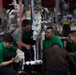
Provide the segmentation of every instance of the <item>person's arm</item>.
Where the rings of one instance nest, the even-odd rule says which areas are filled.
[[[68,53],[72,56],[76,57],[76,52],[73,53],[73,52]]]
[[[73,56],[75,56],[74,53],[70,52],[69,54]]]
[[[65,50],[66,54],[66,58],[67,56],[69,58],[69,62],[70,60],[76,67],[76,64],[74,60],[70,54]]]
[[[68,47],[67,46],[67,43],[65,39],[63,42],[64,48]]]
[[[16,53],[23,52],[23,50],[22,52],[19,48],[18,50],[17,48]]]
[[[31,49],[31,45],[27,45],[26,43],[21,42],[21,46],[27,48],[25,49],[30,50]],[[18,42],[17,43],[18,45]]]
[[[12,63],[11,59],[10,61],[2,61],[4,60],[3,56],[4,54],[3,49],[1,50],[0,48],[0,67],[3,66],[5,66],[11,64]]]
[[[17,55],[16,57],[11,59],[11,60],[0,63],[0,67],[9,65],[10,64],[14,62],[18,57]]]

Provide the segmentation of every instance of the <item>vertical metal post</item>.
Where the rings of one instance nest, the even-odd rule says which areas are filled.
[[[32,14],[32,19],[34,19],[34,14],[33,16],[34,12],[34,0],[31,0],[31,4]]]
[[[36,41],[36,60],[39,60],[39,35]]]
[[[22,0],[19,0],[19,10],[20,8],[19,13],[19,41],[18,45],[19,49],[21,49],[21,45],[22,37]]]
[[[26,10],[29,8],[29,0],[24,0],[24,6]]]
[[[69,13],[70,5],[70,1],[68,0],[68,11]]]
[[[59,4],[60,0],[56,0],[56,4],[55,9],[56,10],[55,13],[55,21],[58,25],[58,16],[59,8]]]

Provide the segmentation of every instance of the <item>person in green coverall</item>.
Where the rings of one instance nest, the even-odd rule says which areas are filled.
[[[59,47],[63,48],[63,44],[61,40],[58,36],[54,34],[54,28],[52,27],[47,27],[45,33],[45,40],[43,40],[43,51],[47,49],[48,48],[49,48],[53,45],[51,44],[55,44],[59,45]]]
[[[72,52],[69,52],[69,53],[74,59],[76,63],[76,32],[75,31],[71,31],[68,36],[68,39],[71,44],[72,42]],[[74,66],[72,66],[71,62],[70,64],[70,68],[72,75],[76,75],[76,67]]]
[[[21,41],[22,50],[25,54],[25,61],[29,61],[34,59],[34,52],[32,51],[34,51],[32,47],[32,46],[34,43],[32,36],[33,38],[33,30],[31,28],[31,20],[24,19],[22,22],[22,43]],[[18,39],[19,41],[18,33],[16,36],[16,41],[18,45]]]
[[[19,52],[23,52],[22,51],[14,46],[13,45],[14,40],[12,36],[9,34],[5,34],[3,37],[3,42],[0,42],[0,75],[17,75],[16,72],[12,66],[14,62],[18,57],[16,54]]]
[[[63,44],[61,40],[58,36],[54,34],[54,28],[52,27],[47,27],[45,31],[45,40],[43,40],[43,42],[41,46],[42,50],[41,48],[42,52],[41,50],[41,59],[43,59],[43,72],[44,70],[44,59],[43,52],[49,48],[52,47],[53,44],[57,44],[59,47],[63,48]]]
[[[31,28],[31,22],[33,21],[25,19],[23,20],[22,21],[22,41],[21,42],[22,50],[24,53],[25,57],[25,61],[29,61],[34,60],[34,51],[32,46],[34,45],[35,41],[33,39],[33,30]],[[31,66],[29,65],[28,67],[26,64],[24,69],[26,72],[31,70]],[[18,39],[19,41],[18,33],[16,36],[16,41],[18,45]]]
[[[73,43],[72,48],[72,52],[69,54],[74,55],[76,55],[76,32],[70,32],[68,36],[68,41],[69,39],[70,43]]]

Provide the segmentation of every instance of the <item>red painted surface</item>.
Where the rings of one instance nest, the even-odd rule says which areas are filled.
[[[12,9],[13,7],[14,6],[8,4],[11,4],[13,0],[3,0],[3,8],[8,9]]]
[[[48,7],[49,8],[49,7],[55,7],[55,4],[56,4],[56,0],[42,0],[42,5],[43,7]],[[11,5],[10,7],[9,4],[11,4],[13,0],[3,0],[3,6],[4,8],[9,9],[9,8],[12,9],[14,7]],[[70,7],[72,7],[73,5],[76,4],[76,0],[65,0],[68,3],[70,4]],[[71,3],[74,3],[74,4]],[[1,1],[1,0],[0,0]],[[18,1],[18,0],[17,0]],[[61,0],[60,0],[61,1]],[[69,1],[69,2],[68,1]],[[0,3],[1,3],[1,2]],[[0,4],[1,5],[1,4]]]
[[[56,2],[56,0],[42,0],[42,6],[45,7],[49,7],[47,8],[51,7],[54,7]]]
[[[3,4],[2,0],[0,0],[0,13],[3,12]]]
[[[22,8],[22,2],[23,1],[19,0],[19,6],[20,10],[19,15],[19,36],[18,34],[19,38],[18,48],[21,49],[22,49],[21,40],[22,42],[22,10],[21,12]]]

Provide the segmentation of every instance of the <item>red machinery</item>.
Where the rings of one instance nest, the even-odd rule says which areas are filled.
[[[45,7],[49,7],[47,8],[51,7],[55,7],[56,0],[42,0],[42,6]]]
[[[11,4],[13,0],[2,0],[3,2],[3,8],[9,9],[14,7],[13,6],[8,4]]]
[[[2,0],[0,0],[0,13],[3,12],[3,4]]]

